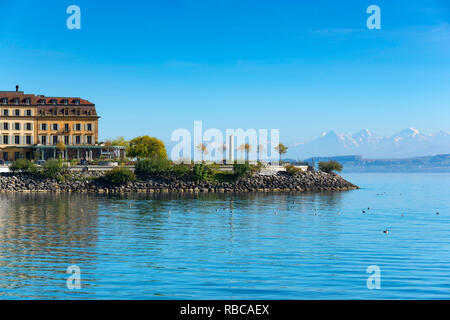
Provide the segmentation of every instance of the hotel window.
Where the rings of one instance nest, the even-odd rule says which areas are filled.
[[[65,109],[64,114],[66,115],[70,114],[69,113],[68,109]]]
[[[26,116],[32,116],[32,110],[28,109],[27,111],[26,109]]]
[[[41,99],[40,103],[43,105],[47,104],[46,103],[44,99]]]
[[[81,131],[81,124],[76,124],[76,131]]]
[[[58,124],[53,124],[52,126],[54,131],[58,131]]]
[[[20,144],[20,136],[16,135],[15,137],[14,135],[14,144]]]
[[[74,100],[75,104],[75,105],[79,105],[80,104],[80,100]]]
[[[15,112],[15,116],[20,116],[20,109],[16,109]]]
[[[81,137],[79,136],[75,136],[75,142],[76,144],[80,144],[81,142]]]
[[[5,116],[9,116],[9,110],[8,109],[4,109],[3,111],[3,115]]]
[[[42,123],[41,125],[41,129],[42,131],[46,131],[47,129],[47,124],[46,123]]]
[[[87,136],[87,140],[86,143],[88,144],[92,144],[92,136]]]
[[[3,98],[2,101],[4,105],[8,104],[8,98]]]
[[[67,105],[68,104],[68,100],[66,99],[63,100],[64,105]]]
[[[25,143],[29,145],[32,144],[31,140],[31,136],[27,135],[25,139],[26,140]]]
[[[3,138],[3,144],[9,144],[9,136],[8,135],[4,135]]]
[[[30,105],[30,100],[28,97],[26,100],[25,98],[25,103],[26,105]]]
[[[26,130],[28,131],[32,130],[32,123],[26,123]]]
[[[4,124],[3,122],[3,130],[9,130],[9,123],[5,122]]]
[[[92,131],[92,125],[93,124],[89,123],[87,125],[87,131]]]
[[[69,145],[69,136],[64,136],[64,143],[65,145]]]
[[[13,100],[15,105],[18,105],[19,103],[19,98],[14,98],[14,100]]]
[[[77,114],[79,117],[80,113],[80,110],[77,110],[76,112],[76,116]]]
[[[41,136],[41,141],[42,145],[46,145],[47,143],[47,136]]]
[[[53,141],[53,143],[55,146],[58,142],[58,136],[54,136],[52,137]]]
[[[14,123],[14,130],[20,130],[20,123]]]
[[[68,132],[69,130],[69,124],[67,123],[65,124],[64,125],[64,131]]]

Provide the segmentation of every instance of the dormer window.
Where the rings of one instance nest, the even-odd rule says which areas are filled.
[[[2,102],[4,105],[8,104],[8,98],[4,98],[3,97]]]
[[[40,101],[41,105],[45,105],[46,103],[45,99],[41,99]]]
[[[14,98],[14,100],[13,100],[15,105],[18,105],[19,103],[19,98]]]
[[[57,100],[56,99],[52,99],[51,102],[54,106],[55,105],[57,104]]]
[[[74,99],[75,105],[79,105],[80,104],[80,100],[76,99],[75,101]]]
[[[68,103],[68,99],[63,99],[64,106],[65,105],[69,104]]]
[[[30,105],[30,100],[28,97],[26,100],[25,98],[25,103],[26,105]]]

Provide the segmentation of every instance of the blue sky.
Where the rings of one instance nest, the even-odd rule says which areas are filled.
[[[79,96],[94,102],[101,116],[100,139],[122,135],[129,138],[145,134],[158,137],[168,143],[172,131],[177,128],[192,129],[194,120],[202,120],[204,128],[280,128],[280,141],[289,145],[314,138],[324,131],[353,132],[366,127],[386,136],[407,127],[416,127],[430,133],[450,129],[450,3],[444,0],[428,1],[273,1],[225,1],[221,0],[157,1],[46,1],[0,0],[0,63],[1,69],[0,90],[13,90],[16,83],[27,93],[62,96]],[[81,30],[67,30],[66,25],[66,9],[71,3],[81,7]],[[366,29],[367,8],[371,3],[381,7],[381,30]]]

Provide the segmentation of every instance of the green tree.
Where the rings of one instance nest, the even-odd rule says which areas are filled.
[[[112,146],[119,146],[128,147],[129,145],[129,141],[126,141],[124,137],[122,136],[120,136],[115,139],[112,140],[111,143]]]
[[[258,146],[257,144],[257,158],[260,162],[262,159],[261,153],[264,151],[264,146],[263,144],[259,144]]]
[[[249,161],[249,152],[251,151],[252,147],[250,144],[246,143],[242,144],[239,148],[239,149],[244,151],[245,152],[246,160],[247,164]]]
[[[58,158],[61,159],[62,159],[62,157],[64,152],[67,148],[63,141],[59,141],[56,146],[57,150],[59,151]]]
[[[157,157],[167,159],[167,154],[166,149],[164,143],[160,140],[156,138],[147,136],[141,136],[131,140],[127,149],[127,153],[132,157],[143,158],[153,158]]]
[[[196,148],[201,152],[202,158],[201,157],[203,163],[204,158],[204,156],[208,154],[208,148],[205,144],[201,143],[196,146]]]
[[[289,148],[283,145],[285,144],[280,143],[274,148],[279,154],[279,159],[281,164],[282,159],[282,155],[286,154],[288,149]]]
[[[330,172],[336,171],[341,172],[343,168],[342,164],[334,160],[329,160],[331,161],[327,161],[319,162],[319,170],[328,173],[332,173]]]

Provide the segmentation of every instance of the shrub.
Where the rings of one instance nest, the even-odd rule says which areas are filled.
[[[197,180],[198,181],[205,181],[211,178],[212,174],[212,170],[205,164],[203,163],[197,163],[199,164],[195,164],[193,168],[193,179]]]
[[[233,170],[234,174],[238,177],[244,177],[249,175],[251,171],[251,168],[249,164],[248,163],[240,164],[237,163],[233,164]]]
[[[183,177],[187,175],[191,170],[191,166],[190,165],[182,164],[176,164],[172,166],[171,171],[173,174],[179,177]]]
[[[253,172],[255,173],[259,173],[263,167],[263,165],[259,160],[256,165],[251,165],[251,170],[252,174]]]
[[[25,159],[19,159],[15,161],[9,166],[9,169],[13,172],[21,171],[23,172],[36,173],[37,171],[37,167],[34,163],[29,160]]]
[[[301,168],[295,167],[294,165],[288,164],[290,165],[286,165],[285,167],[287,174],[291,175],[292,176],[293,176],[301,172],[302,172]]]
[[[55,159],[52,159],[48,160],[43,164],[41,173],[44,177],[51,178],[57,178],[63,170],[61,162]]]
[[[155,174],[159,174],[168,173],[171,167],[171,163],[169,160],[159,157],[152,158],[140,159],[135,163],[135,172],[137,175],[146,176]]]
[[[116,167],[106,173],[104,177],[105,180],[112,184],[120,185],[121,184],[125,184],[136,180],[136,177],[134,173],[129,169],[125,167]]]
[[[327,173],[331,173],[336,170],[336,171],[341,172],[343,168],[343,166],[338,162],[333,160],[329,160],[331,161],[319,162],[319,170]]]
[[[215,181],[223,183],[224,182],[228,182],[230,183],[235,181],[236,177],[237,176],[233,173],[231,172],[222,172],[218,171],[213,173],[213,178]]]

